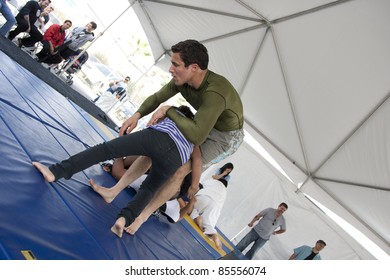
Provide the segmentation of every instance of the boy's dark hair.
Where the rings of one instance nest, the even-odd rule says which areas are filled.
[[[232,169],[232,170],[234,169],[234,165],[230,162],[228,162],[219,169],[220,174],[222,173],[227,169]]]
[[[178,107],[173,107],[175,108],[186,117],[192,119],[194,118],[194,115],[189,107],[184,105],[182,105]]]
[[[208,52],[206,47],[198,41],[194,40],[186,40],[180,42],[176,44],[171,47],[171,51],[174,53],[179,53],[181,59],[183,60],[185,67],[187,67],[192,64],[196,64],[203,70],[207,69],[209,60]]]

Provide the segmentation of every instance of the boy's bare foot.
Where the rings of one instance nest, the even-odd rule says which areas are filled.
[[[194,219],[194,220],[196,224],[197,224],[200,229],[200,230],[204,232],[205,230],[203,226],[203,220],[202,216],[199,216]]]
[[[219,238],[217,234],[213,234],[212,233],[211,238],[215,244],[217,249],[220,250],[222,249],[222,243]]]
[[[55,181],[55,177],[53,173],[50,171],[48,167],[38,162],[32,162],[32,165],[42,174],[44,178],[47,182],[51,182]]]
[[[114,199],[115,197],[116,196],[112,193],[111,188],[106,188],[97,184],[94,183],[93,179],[91,179],[90,178],[89,183],[93,190],[99,194],[107,203],[111,203]]]
[[[134,222],[129,225],[129,226],[125,228],[125,231],[131,235],[134,235],[142,225],[145,221],[139,217],[137,217],[134,221]]]
[[[115,223],[111,228],[111,231],[115,234],[120,238],[122,237],[124,228],[126,222],[124,217],[121,217],[117,219]]]

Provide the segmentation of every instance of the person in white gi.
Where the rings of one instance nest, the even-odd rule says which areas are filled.
[[[227,191],[226,188],[228,184],[226,180],[222,179],[209,179],[203,182],[202,181],[203,188],[198,191],[195,196],[196,201],[193,209],[190,215],[191,218],[195,220],[201,230],[215,242],[217,248],[221,250],[222,245],[215,228],[217,222],[219,217],[227,195]]]

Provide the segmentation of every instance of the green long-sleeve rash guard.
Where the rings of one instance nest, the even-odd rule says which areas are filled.
[[[187,101],[197,111],[193,120],[183,117],[174,110],[168,110],[167,116],[175,122],[179,129],[187,139],[196,145],[199,145],[203,143],[213,127],[220,131],[231,131],[243,128],[243,108],[241,100],[237,92],[227,79],[211,71],[208,71],[200,87],[195,89],[186,84],[182,86],[176,86],[172,80],[157,92],[146,99],[142,104],[138,110],[142,117],[147,115],[152,112],[161,104],[180,92]]]

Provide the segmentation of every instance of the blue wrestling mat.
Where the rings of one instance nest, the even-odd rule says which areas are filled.
[[[93,178],[97,184],[108,186],[115,184],[114,179],[97,165],[77,174],[70,180],[60,180],[54,183],[46,183],[40,173],[31,165],[31,161],[38,161],[46,165],[59,161],[88,147],[107,140],[107,136],[99,128],[95,121],[82,109],[0,51],[0,132],[0,153],[2,161],[0,167],[0,259],[39,259],[44,260],[85,259],[89,260],[96,259],[108,260],[113,259],[182,260],[219,259],[234,255],[238,258],[243,258],[240,254],[222,233],[223,250],[217,251],[212,242],[196,229],[189,217],[179,223],[171,224],[163,217],[151,217],[134,236],[126,234],[120,239],[110,231],[118,213],[132,197],[133,193],[126,189],[111,204],[107,203],[89,187],[88,179]],[[52,75],[47,69],[47,75]]]

